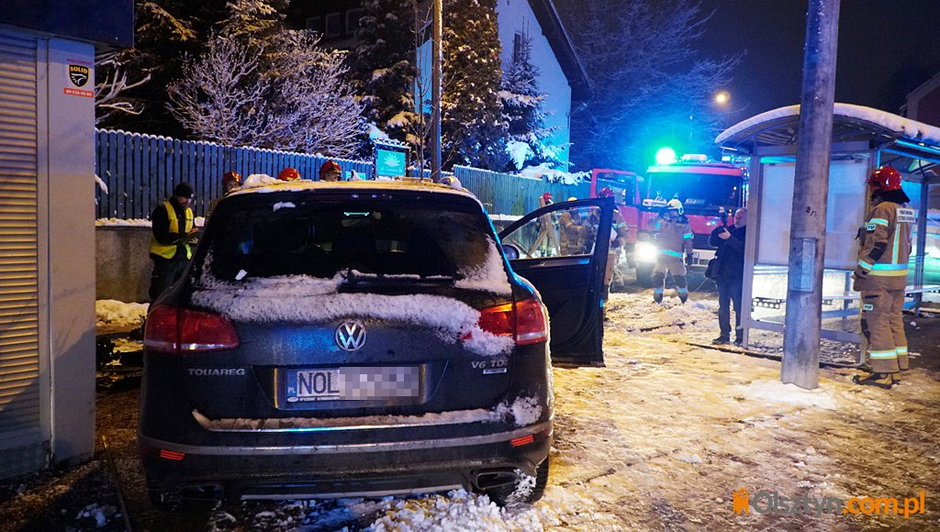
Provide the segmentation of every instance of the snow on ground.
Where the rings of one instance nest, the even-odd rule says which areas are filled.
[[[381,531],[474,530],[658,530],[755,528],[780,530],[813,530],[910,527],[923,529],[940,527],[935,509],[906,521],[900,516],[733,514],[732,494],[741,487],[753,493],[766,489],[787,497],[907,496],[922,488],[929,494],[940,492],[940,456],[936,449],[940,428],[935,413],[940,404],[937,376],[919,368],[908,373],[902,386],[889,391],[851,384],[852,370],[822,369],[819,389],[811,391],[780,383],[780,362],[695,345],[716,334],[715,302],[701,295],[683,306],[673,299],[655,306],[648,291],[637,294],[612,294],[608,306],[604,368],[555,368],[555,428],[550,479],[544,496],[537,504],[500,509],[483,496],[459,490],[445,494],[336,501],[311,501],[298,511],[298,503],[253,503],[213,514],[210,529],[257,528],[291,530],[324,525]],[[284,526],[270,526],[278,518]]]
[[[147,312],[149,305],[148,303],[129,303],[113,300],[96,300],[96,329],[130,330],[137,328],[142,324]]]

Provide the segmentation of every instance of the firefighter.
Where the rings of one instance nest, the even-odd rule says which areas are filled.
[[[339,164],[332,160],[326,160],[321,166],[319,170],[319,179],[322,181],[339,181],[342,175],[342,170]]]
[[[177,185],[174,189],[171,197],[156,207],[151,215],[152,234],[149,250],[149,254],[153,264],[149,294],[151,303],[184,274],[192,256],[192,248],[198,231],[193,224],[194,217],[190,205],[193,195],[193,187],[184,182]]]
[[[232,170],[225,173],[222,178],[222,188],[223,192],[221,196],[214,198],[207,209],[206,221],[207,223],[218,203],[222,198],[237,190],[239,190],[242,182],[241,175],[237,172]]]
[[[680,200],[674,198],[667,203],[660,215],[657,225],[656,239],[660,251],[653,272],[653,280],[654,284],[653,297],[656,303],[662,303],[665,281],[667,272],[671,272],[676,286],[680,302],[684,303],[688,300],[687,275],[686,263],[691,263],[693,245],[692,240],[693,236],[688,218],[684,214],[684,208]]]
[[[607,265],[605,273],[605,286],[618,289],[622,289],[625,283],[619,267],[621,252],[628,239],[628,227],[620,212],[619,206],[615,205],[612,215],[611,241]],[[610,187],[605,187],[598,192],[598,197],[609,197],[614,198],[615,194]]]
[[[293,181],[301,179],[301,175],[299,171],[295,168],[291,167],[286,167],[280,171],[278,175],[278,179],[282,181]]]
[[[871,373],[863,378],[856,374],[854,381],[860,384],[871,384],[888,388],[900,381],[899,372],[909,369],[907,342],[902,320],[902,311],[907,280],[908,261],[911,250],[911,225],[915,220],[915,212],[904,205],[910,200],[901,188],[901,173],[889,166],[882,166],[873,172],[868,181],[871,198],[871,206],[866,225],[859,230],[860,247],[854,277],[853,289],[861,292],[862,313],[861,330],[867,342]]]

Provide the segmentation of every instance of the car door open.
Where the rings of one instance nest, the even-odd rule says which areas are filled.
[[[550,315],[551,352],[553,363],[561,364],[603,366],[603,318],[606,295],[605,272],[610,246],[612,215],[615,204],[612,198],[597,198],[554,204],[541,208],[526,215],[502,231],[499,236],[515,273],[530,281],[540,293]]]

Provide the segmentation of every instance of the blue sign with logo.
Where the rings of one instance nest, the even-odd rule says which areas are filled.
[[[403,151],[390,149],[377,146],[375,151],[376,163],[376,175],[382,177],[400,177],[405,176],[406,164],[406,153]]]

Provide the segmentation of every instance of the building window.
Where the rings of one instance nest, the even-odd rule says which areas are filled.
[[[359,20],[363,14],[363,9],[359,8],[355,8],[357,9],[352,9],[346,12],[346,35],[353,35],[359,27]]]
[[[310,17],[306,18],[305,23],[305,29],[323,33],[321,32],[323,31],[322,24],[322,18],[318,16],[314,17]]]
[[[325,23],[324,36],[327,38],[333,38],[341,36],[342,32],[342,21],[340,13],[330,13],[325,16]]]

